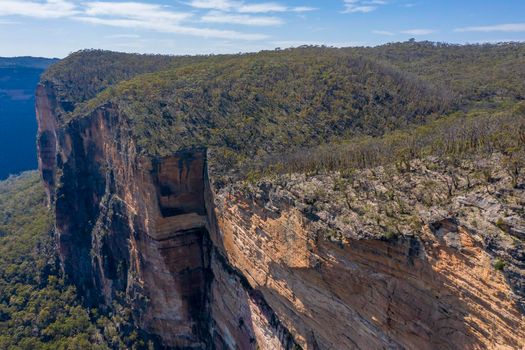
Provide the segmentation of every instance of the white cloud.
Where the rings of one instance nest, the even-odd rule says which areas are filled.
[[[407,30],[401,31],[401,33],[406,34],[417,36],[418,35],[422,35],[420,36],[432,34],[437,32],[436,30],[430,29],[411,29]]]
[[[164,21],[153,21],[137,19],[105,18],[77,16],[75,19],[86,23],[124,28],[131,28],[151,30],[166,33],[182,34],[210,38],[217,38],[233,40],[262,40],[267,38],[267,36],[263,34],[258,34],[244,33],[228,30],[220,30],[208,28],[199,28],[179,25]]]
[[[217,38],[233,40],[258,40],[267,39],[266,35],[260,34],[244,33],[231,30],[222,30],[210,28],[199,28],[182,24],[193,16],[191,13],[173,11],[170,7],[156,4],[152,4],[133,2],[123,2],[119,3],[107,2],[86,2],[85,7],[84,15],[72,17],[76,20],[96,25],[103,25],[124,28],[149,30],[166,33],[182,34],[210,38]],[[213,22],[210,17],[208,22]],[[217,17],[215,23],[219,23]]]
[[[172,11],[169,7],[160,5],[134,2],[122,2],[118,3],[97,1],[85,3],[85,10],[83,15],[72,17],[75,19],[86,23],[123,28],[143,29],[166,33],[184,34],[209,38],[215,38],[235,40],[259,40],[266,39],[267,35],[257,34],[251,34],[243,33],[231,30],[221,30],[209,28],[198,28],[180,24],[192,16],[190,13],[178,12]]]
[[[261,3],[259,4],[242,4],[237,10],[238,12],[245,13],[258,13],[279,12],[284,12],[288,11],[288,7],[275,3]]]
[[[261,40],[269,38],[266,34],[240,32],[235,30],[227,30],[212,28],[203,28],[189,24],[199,21],[194,12],[175,11],[171,6],[156,3],[127,1],[123,2],[103,1],[59,0],[0,0],[0,16],[22,16],[36,18],[65,18],[95,25],[111,26],[119,28],[149,30],[158,32],[182,34],[210,38],[218,38],[228,40]],[[227,24],[232,24],[252,26],[276,26],[284,23],[283,19],[278,17],[260,15],[266,13],[273,13],[290,12],[301,13],[315,10],[315,8],[304,6],[290,7],[274,2],[249,3],[242,0],[188,0],[187,5],[199,9],[215,10],[203,15],[200,19],[200,23]]]
[[[240,5],[240,3],[236,1],[224,0],[193,0],[188,3],[188,5],[195,8],[204,9],[212,9],[224,11],[227,11]]]
[[[290,7],[274,2],[252,3],[248,3],[244,1],[228,0],[191,0],[188,4],[189,6],[200,9],[216,10],[226,12],[252,13],[253,14],[259,13],[282,12],[307,12],[317,10],[313,7],[304,6]]]
[[[373,31],[372,32],[372,33],[380,35],[391,36],[397,35],[394,33],[389,31],[381,30],[375,30]]]
[[[0,0],[0,16],[23,16],[37,18],[58,18],[72,16],[78,12],[74,3],[64,0],[47,0],[42,2],[22,0]]]
[[[314,7],[304,6],[299,6],[289,9],[293,12],[299,12],[297,13],[309,12],[318,10],[318,9]]]
[[[90,16],[101,16],[122,17],[140,19],[149,19],[161,21],[172,21],[179,22],[192,16],[190,13],[174,12],[164,6],[159,5],[134,2],[87,2],[85,5],[85,9],[84,14]]]
[[[302,13],[316,10],[316,8],[307,6],[288,7],[279,3],[273,2],[250,3],[240,0],[192,0],[186,4],[197,9],[203,9],[212,10],[200,18],[202,22],[210,23],[231,24],[254,26],[275,26],[283,24],[284,20],[278,17],[272,16],[256,16],[269,13],[280,13],[289,12]]]
[[[343,0],[345,9],[342,13],[367,13],[376,10],[379,6],[388,4],[386,0]]]
[[[507,24],[503,24],[487,26],[478,26],[458,28],[455,29],[456,32],[525,32],[525,23],[509,23]]]
[[[244,25],[255,26],[277,26],[283,24],[284,22],[283,20],[277,17],[257,16],[233,14],[216,11],[213,11],[208,13],[201,18],[202,21],[208,23],[227,23]]]

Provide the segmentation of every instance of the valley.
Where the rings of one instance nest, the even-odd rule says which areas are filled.
[[[47,67],[58,60],[28,57],[10,58],[0,58],[0,148],[4,151],[0,152],[0,180],[27,170],[33,170],[37,168],[36,147],[34,141],[37,129],[37,125],[35,117],[35,107],[34,92],[41,75]]]

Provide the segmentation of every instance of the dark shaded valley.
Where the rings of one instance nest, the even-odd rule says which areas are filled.
[[[35,115],[35,105],[34,92],[41,75],[47,67],[58,60],[25,57],[17,58],[0,58],[0,150],[0,179],[5,179],[11,174],[17,174],[26,170],[37,169],[36,147],[34,140],[37,130]]]

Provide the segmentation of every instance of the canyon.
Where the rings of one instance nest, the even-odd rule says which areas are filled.
[[[135,326],[152,337],[159,348],[196,349],[516,349],[525,347],[525,263],[523,206],[525,202],[524,188],[517,188],[510,193],[495,189],[512,199],[497,205],[489,194],[469,189],[449,200],[456,205],[400,227],[394,236],[386,234],[385,225],[365,221],[374,215],[354,209],[365,202],[364,191],[350,193],[356,200],[343,212],[349,218],[343,223],[342,208],[348,205],[335,192],[334,179],[289,178],[249,185],[239,182],[225,183],[220,176],[220,157],[203,144],[174,150],[171,154],[159,156],[141,152],[132,131],[134,127],[124,108],[108,100],[80,118],[70,119],[71,103],[60,94],[64,88],[44,79],[37,88],[38,148],[39,167],[56,220],[55,233],[61,265],[67,280],[76,286],[86,305],[110,310],[117,304],[130,307]],[[433,175],[420,164],[422,180],[399,191],[399,198]],[[330,207],[320,210],[307,194],[309,188]],[[372,213],[382,198],[365,195]],[[504,215],[507,235],[499,232],[495,221]],[[503,272],[493,267],[497,257],[507,261]],[[364,181],[371,178],[370,172],[361,172],[356,179]],[[377,191],[381,192],[381,181],[369,181]],[[502,171],[501,186],[510,181]],[[432,190],[436,193],[447,192],[445,187]],[[421,206],[407,199],[406,206]]]

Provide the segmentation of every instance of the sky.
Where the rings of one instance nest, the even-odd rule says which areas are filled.
[[[148,0],[126,1],[98,0],[0,0],[0,56],[20,56],[24,55],[62,58],[75,51],[92,48],[129,52],[172,54],[198,54],[247,52],[304,45],[351,46],[372,46],[411,39],[456,43],[476,43],[510,41],[525,41],[525,0],[286,0]]]

